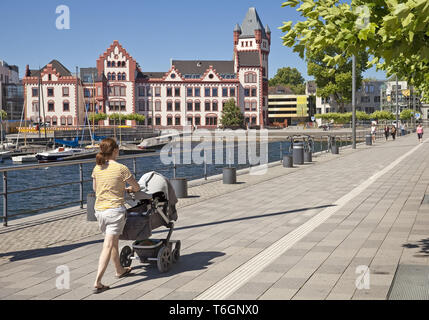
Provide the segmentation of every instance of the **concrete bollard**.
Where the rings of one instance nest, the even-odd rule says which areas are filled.
[[[304,152],[304,162],[312,162],[312,153],[311,151],[308,151]]]
[[[337,145],[332,145],[331,149],[331,153],[334,154],[339,154],[339,149]]]
[[[366,145],[372,145],[372,136],[369,134],[368,133],[365,137],[366,139]]]
[[[290,168],[294,167],[293,166],[293,157],[289,155],[284,155],[283,158],[283,167]]]
[[[296,164],[303,164],[304,162],[304,147],[302,142],[298,142],[300,143],[294,143],[293,146],[293,163]]]
[[[170,179],[171,184],[175,192],[177,198],[184,198],[188,197],[187,179],[185,178],[172,178],[174,179]]]
[[[87,196],[87,221],[97,221],[96,217],[95,216],[95,205],[96,197],[95,193],[89,193]]]
[[[236,184],[236,168],[234,167],[224,167],[223,170],[223,184]]]

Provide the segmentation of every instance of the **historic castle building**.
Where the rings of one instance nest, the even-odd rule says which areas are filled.
[[[96,68],[81,68],[79,79],[59,62],[54,60],[40,70],[29,70],[28,65],[23,82],[25,87],[26,105],[25,118],[36,122],[39,118],[39,86],[42,90],[41,109],[40,117],[54,126],[84,124],[86,109],[91,113],[93,109],[108,114],[116,113],[127,114],[136,113],[145,115],[146,119],[143,124],[157,127],[180,128],[185,125],[191,124],[201,128],[214,128],[219,126],[223,105],[232,98],[241,109],[247,122],[263,127],[267,123],[268,111],[268,59],[270,51],[271,33],[268,26],[264,27],[255,8],[249,8],[242,25],[236,25],[233,32],[233,59],[225,61],[173,60],[168,72],[146,72],[117,40],[97,59]],[[127,121],[127,125],[134,125],[136,121]],[[109,125],[108,119],[99,124]]]

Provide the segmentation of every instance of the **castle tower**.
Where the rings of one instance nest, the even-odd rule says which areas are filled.
[[[260,18],[255,8],[251,7],[247,12],[241,27],[237,24],[234,29],[234,68],[240,80],[240,92],[239,101],[244,110],[245,118],[254,123],[256,117],[256,124],[263,128],[267,121],[268,95],[268,59],[270,51],[271,37],[271,32],[268,25],[264,28]]]

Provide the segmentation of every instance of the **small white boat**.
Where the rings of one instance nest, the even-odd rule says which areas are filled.
[[[37,162],[36,154],[31,154],[33,155],[25,155],[12,157],[12,161],[15,163],[20,163],[33,162]]]
[[[6,158],[12,154],[12,151],[8,150],[6,151],[0,151],[0,158]]]

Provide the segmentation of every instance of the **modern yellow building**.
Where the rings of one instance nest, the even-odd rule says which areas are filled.
[[[309,100],[307,95],[295,95],[288,87],[280,86],[270,87],[268,97],[268,121],[270,125],[274,125],[275,123],[279,123],[287,125],[295,125],[300,123],[309,121]]]

